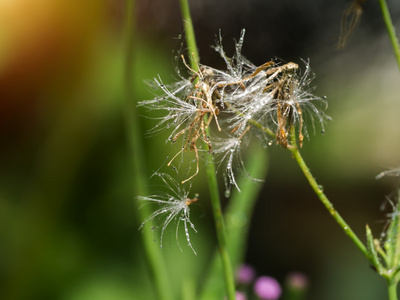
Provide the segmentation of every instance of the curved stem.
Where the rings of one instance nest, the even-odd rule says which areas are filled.
[[[230,300],[235,300],[235,288],[233,271],[228,248],[227,237],[223,215],[222,213],[220,197],[216,175],[216,171],[213,157],[210,153],[206,158],[206,170],[208,181],[211,201],[217,236],[219,246],[219,250],[222,261],[227,297]],[[199,71],[198,66],[199,58],[193,26],[190,13],[189,5],[187,0],[180,0],[180,4],[183,21],[191,66],[194,71]],[[205,134],[210,135],[208,126]]]
[[[136,112],[133,92],[131,87],[133,83],[132,66],[134,51],[134,23],[135,9],[134,0],[126,0],[125,31],[125,68],[124,72],[125,84],[125,91],[124,114],[125,122],[128,138],[129,147],[131,154],[133,174],[132,173],[135,196],[139,194],[147,195],[147,179],[143,160],[144,154],[140,126]],[[154,243],[153,234],[149,226],[144,226],[142,235],[143,244],[147,262],[152,276],[154,280],[157,293],[157,299],[170,300],[174,298],[172,292],[168,274],[164,259],[158,244]],[[141,208],[137,207],[141,220],[145,220],[150,213],[149,208],[145,207]]]
[[[379,1],[381,8],[384,21],[391,41],[393,49],[399,68],[400,70],[400,48],[399,44],[390,14],[386,2],[386,0],[379,0]]]
[[[316,194],[319,198],[322,203],[326,208],[331,215],[360,250],[366,257],[367,259],[371,261],[371,259],[365,246],[353,231],[336,210],[333,205],[329,200],[322,190],[313,176],[310,170],[303,159],[298,149],[296,135],[295,131],[294,126],[291,126],[290,131],[291,141],[291,145],[287,148],[292,154],[306,178]],[[256,126],[271,136],[275,136],[269,129],[264,127],[256,121],[252,120],[252,124]]]
[[[311,173],[310,170],[303,159],[298,149],[296,141],[296,134],[292,125],[291,132],[291,146],[287,148],[292,154],[306,178],[316,194],[319,198],[322,203],[326,208],[330,214],[342,228],[354,243],[366,257],[370,260],[370,257],[367,250],[365,246],[349,226],[335,209],[332,204],[324,193]]]

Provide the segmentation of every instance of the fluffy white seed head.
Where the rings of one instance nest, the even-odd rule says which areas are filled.
[[[141,201],[148,203],[154,203],[158,204],[160,208],[156,210],[141,224],[140,229],[148,222],[158,220],[161,225],[160,246],[163,247],[163,239],[165,231],[168,226],[172,221],[176,221],[176,239],[179,247],[182,251],[178,241],[178,236],[180,224],[183,223],[186,238],[188,245],[196,255],[196,252],[193,247],[190,238],[189,227],[195,232],[197,232],[194,225],[190,219],[190,205],[198,200],[198,196],[192,199],[188,197],[189,193],[189,189],[185,189],[182,185],[169,175],[164,173],[156,173],[156,175],[162,179],[168,190],[169,191],[162,195],[140,196],[136,198]],[[153,224],[157,227],[159,225]]]
[[[255,133],[262,144],[270,146],[274,140],[283,147],[290,146],[290,135],[292,126],[296,129],[297,141],[301,147],[304,137],[309,137],[308,126],[312,126],[314,133],[316,125],[320,126],[323,133],[326,121],[330,119],[324,112],[327,103],[325,98],[314,95],[310,84],[314,77],[308,61],[303,61],[304,66],[300,67],[294,62],[285,63],[275,60],[270,60],[259,66],[254,65],[241,54],[245,31],[243,30],[235,47],[234,54],[230,57],[224,52],[221,32],[214,47],[225,63],[225,68],[221,70],[196,62],[199,67],[194,69],[186,63],[187,59],[181,56],[183,64],[189,74],[188,78],[181,77],[183,72],[177,72],[180,78],[175,84],[165,85],[159,77],[154,80],[155,85],[161,92],[161,96],[138,103],[148,109],[162,112],[163,116],[157,118],[159,122],[149,133],[157,133],[165,128],[170,130],[168,141],[176,142],[178,138],[182,138],[182,148],[167,165],[171,164],[178,155],[185,156],[190,150],[196,155],[196,172],[183,182],[190,181],[199,173],[199,152],[207,150],[216,154],[219,170],[223,169],[228,191],[232,185],[239,189],[235,176],[238,170],[245,171],[241,155],[242,150],[248,145],[248,141]],[[217,138],[208,127],[215,124],[219,133]],[[179,211],[186,211],[183,206]],[[162,199],[171,203],[170,199]],[[173,207],[179,207],[176,203]]]

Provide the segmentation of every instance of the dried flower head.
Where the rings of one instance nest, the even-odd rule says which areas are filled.
[[[164,233],[169,224],[174,220],[177,222],[176,227],[176,238],[179,248],[182,250],[179,244],[178,239],[179,227],[181,222],[183,223],[187,242],[189,246],[196,255],[196,252],[191,244],[189,232],[189,227],[191,227],[194,232],[197,232],[193,224],[190,220],[190,210],[189,206],[193,203],[198,201],[198,194],[193,198],[188,197],[190,188],[186,189],[182,186],[173,178],[169,175],[164,173],[156,173],[155,175],[159,176],[165,184],[169,191],[163,195],[140,196],[137,198],[141,201],[156,203],[161,206],[160,208],[155,211],[141,224],[140,229],[149,221],[154,221],[155,219],[164,218],[161,228],[160,246],[162,247]]]
[[[139,105],[144,106],[151,110],[162,110],[166,112],[157,125],[152,129],[152,133],[157,132],[164,127],[168,128],[172,126],[172,131],[169,136],[168,140],[174,143],[183,136],[182,149],[169,161],[168,166],[174,161],[177,156],[189,149],[195,153],[197,162],[196,171],[193,175],[182,181],[182,183],[188,181],[198,174],[199,170],[199,158],[197,141],[201,141],[207,145],[210,152],[212,147],[206,132],[212,121],[214,121],[219,131],[221,131],[217,116],[219,113],[219,109],[215,103],[211,89],[213,69],[206,66],[198,67],[199,71],[194,70],[188,66],[183,55],[181,57],[184,64],[191,75],[190,79],[183,79],[177,83],[171,86],[167,86],[162,83],[161,78],[155,79],[157,86],[163,91],[163,95],[152,100],[140,101]]]
[[[160,78],[155,79],[155,86],[161,90],[162,95],[152,100],[143,101],[138,104],[152,110],[165,112],[151,132],[156,133],[165,128],[172,130],[167,140],[174,143],[181,139],[182,147],[166,165],[170,166],[179,155],[183,155],[189,150],[196,155],[196,171],[181,183],[187,182],[199,173],[200,150],[205,149],[218,155],[220,166],[224,164],[224,176],[228,191],[232,185],[239,189],[234,175],[233,162],[241,169],[245,170],[241,155],[243,148],[247,146],[253,132],[262,137],[260,141],[264,144],[271,145],[273,140],[284,148],[290,146],[289,137],[291,132],[296,132],[301,148],[304,138],[309,136],[306,124],[311,124],[315,131],[315,122],[319,123],[323,132],[325,123],[329,118],[322,110],[326,108],[326,99],[313,95],[310,83],[314,77],[308,63],[304,61],[305,69],[302,73],[298,64],[292,62],[284,63],[272,59],[259,66],[254,65],[241,54],[244,41],[245,30],[242,30],[239,40],[235,45],[235,52],[230,58],[223,49],[221,32],[214,48],[220,54],[226,65],[225,69],[221,70],[196,62],[196,68],[189,67],[183,55],[181,57],[182,63],[189,75],[187,79],[180,76],[179,81],[171,85],[165,85]],[[213,123],[217,129],[217,135],[209,129]],[[320,104],[325,106],[320,110]],[[296,131],[290,129],[296,127]]]
[[[238,136],[242,135],[250,123],[265,131],[275,132],[277,143],[284,147],[288,146],[289,127],[297,125],[299,143],[301,147],[305,135],[309,136],[305,125],[305,119],[309,119],[314,129],[314,121],[318,120],[324,132],[324,122],[329,119],[319,107],[318,101],[326,105],[325,99],[311,94],[313,88],[309,86],[314,76],[311,71],[308,62],[303,61],[306,69],[302,75],[298,65],[292,62],[286,63],[281,63],[271,60],[257,67],[242,56],[241,51],[244,39],[244,29],[236,46],[236,51],[232,58],[228,58],[223,50],[221,37],[215,49],[219,52],[226,64],[227,70],[219,74],[214,80],[212,91],[216,91],[219,97],[218,101],[225,110],[222,111],[231,113],[227,119],[230,124],[229,128]]]
[[[324,123],[330,119],[319,106],[322,104],[324,109],[326,109],[327,103],[325,98],[317,96],[311,93],[313,89],[310,84],[314,77],[308,62],[303,61],[305,65],[305,70],[302,75],[298,65],[293,63],[289,63],[282,66],[284,69],[278,78],[275,82],[276,87],[276,91],[273,98],[274,98],[276,105],[275,123],[277,126],[277,143],[285,147],[289,144],[287,140],[289,129],[292,126],[297,127],[299,144],[301,148],[304,139],[304,135],[309,136],[305,122],[307,119],[311,124],[315,132],[315,121],[318,121],[324,133]]]

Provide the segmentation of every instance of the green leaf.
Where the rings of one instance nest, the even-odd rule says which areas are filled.
[[[399,266],[400,256],[399,258],[400,252],[400,247],[399,228],[400,224],[399,217],[400,211],[399,202],[398,200],[395,209],[391,215],[391,220],[386,235],[386,240],[384,246],[387,256],[388,265],[388,269],[395,269]]]
[[[366,230],[367,246],[367,250],[369,255],[369,259],[372,265],[376,270],[380,275],[381,273],[384,268],[381,264],[375,245],[373,236],[371,231],[368,225],[366,225]]]

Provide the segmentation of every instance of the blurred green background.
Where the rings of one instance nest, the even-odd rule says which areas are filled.
[[[125,2],[121,0],[54,1],[48,0],[15,0],[0,3],[0,299],[30,299],[95,300],[156,299],[154,288],[145,265],[135,197],[126,128],[123,118],[124,22]],[[334,120],[326,125],[326,135],[321,135],[318,128],[304,144],[302,152],[314,175],[338,210],[360,237],[364,237],[366,223],[378,237],[388,219],[380,206],[396,187],[396,181],[388,179],[375,180],[374,176],[386,168],[400,165],[400,98],[400,76],[383,23],[377,1],[367,1],[361,21],[346,50],[335,51],[342,14],[348,1],[261,1],[205,0],[190,2],[202,63],[222,68],[223,63],[212,48],[218,29],[222,30],[226,52],[230,54],[242,28],[247,28],[243,54],[258,66],[274,57],[301,63],[300,58],[308,59],[315,74],[316,94],[328,96],[329,108],[326,113]],[[288,152],[272,145],[270,152],[270,168],[252,220],[247,245],[246,262],[255,266],[257,274],[275,276],[281,283],[289,272],[295,270],[305,273],[310,279],[309,299],[384,299],[386,295],[385,283],[374,271],[321,205]],[[137,0],[136,8],[132,89],[134,94],[133,102],[151,98],[152,94],[144,82],[160,75],[167,84],[176,78],[173,58],[181,48],[183,32],[178,0]],[[165,234],[163,251],[176,295],[180,294],[182,282],[191,281],[200,287],[216,244],[204,175],[200,173],[192,190],[201,194],[201,201],[191,207],[192,219],[199,233],[191,235],[197,256],[186,246],[182,231],[182,253],[175,240],[174,226]],[[171,150],[163,134],[144,139],[148,177],[164,163]],[[400,19],[399,2],[389,1],[393,21]],[[139,121],[145,131],[155,125],[155,121],[141,117]],[[157,182],[149,181],[150,190],[157,189]],[[159,235],[155,235],[154,242],[159,244]]]

